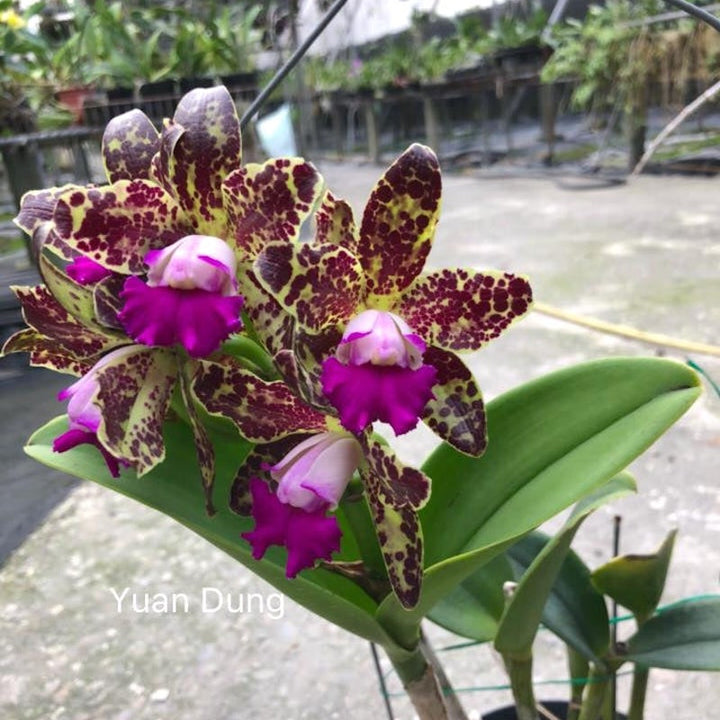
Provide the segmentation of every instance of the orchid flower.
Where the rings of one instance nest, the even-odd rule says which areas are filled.
[[[347,480],[356,466],[362,483],[391,587],[404,607],[413,607],[419,599],[423,569],[423,538],[417,512],[429,499],[431,482],[423,473],[400,462],[390,448],[364,433],[356,439],[341,428],[336,418],[304,402],[299,378],[286,371],[284,381],[267,381],[244,368],[232,357],[198,360],[191,387],[192,398],[200,403],[210,415],[230,420],[244,438],[256,444],[239,469],[231,491],[230,506],[235,512],[255,517],[255,529],[245,536],[252,545],[255,557],[261,558],[269,544],[284,545],[289,551],[287,573],[292,576],[319,558],[328,559],[337,547],[332,517],[326,517],[340,500]],[[272,492],[269,482],[277,483],[277,492]],[[315,522],[321,535],[316,535],[313,528]]]
[[[300,159],[279,159],[241,169],[239,122],[233,101],[225,88],[197,89],[182,98],[172,120],[167,121],[160,134],[144,114],[137,109],[113,119],[104,132],[102,151],[109,184],[101,186],[67,186],[26,193],[16,223],[31,235],[45,285],[16,289],[29,328],[16,333],[5,345],[2,352],[30,351],[31,363],[83,376],[106,354],[117,347],[133,345],[132,362],[114,357],[99,374],[112,375],[118,388],[122,373],[130,393],[105,393],[97,404],[103,418],[113,418],[117,425],[101,441],[107,452],[145,473],[164,459],[162,424],[177,384],[194,431],[209,508],[214,472],[212,447],[187,392],[193,363],[178,348],[197,358],[217,352],[223,340],[239,329],[245,270],[265,237],[293,239],[317,200],[321,181],[314,167]],[[249,291],[269,303],[274,302],[248,280]],[[288,324],[281,318],[279,332]],[[277,330],[271,321],[270,336]]]
[[[484,408],[481,393],[469,370],[454,353],[479,349],[527,312],[532,300],[528,280],[506,272],[447,269],[421,274],[439,219],[441,179],[437,158],[429,148],[415,144],[403,153],[383,175],[370,195],[358,230],[348,204],[327,193],[317,215],[316,243],[310,244],[269,243],[256,259],[255,274],[265,288],[296,322],[297,354],[307,373],[319,386],[346,429],[357,434],[376,420],[390,422],[397,435],[412,429],[420,417],[442,438],[466,454],[481,455],[486,445]]]
[[[362,449],[354,438],[343,433],[324,432],[314,435],[300,442],[273,466],[265,464],[264,468],[278,485],[275,494],[259,477],[251,477],[249,484],[255,529],[242,535],[252,546],[254,559],[261,559],[269,545],[280,545],[288,548],[286,572],[288,578],[295,577],[300,570],[313,566],[317,559],[331,560],[332,553],[340,550],[341,531],[335,516],[327,516],[327,511],[336,508],[353,474],[362,461]]]

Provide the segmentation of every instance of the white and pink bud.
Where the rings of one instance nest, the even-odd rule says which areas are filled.
[[[348,435],[334,432],[327,432],[312,436],[297,445],[281,460],[269,469],[272,478],[278,482],[277,497],[283,503],[312,512],[321,508],[332,509],[336,508],[353,474],[363,459],[362,449],[356,439]]]

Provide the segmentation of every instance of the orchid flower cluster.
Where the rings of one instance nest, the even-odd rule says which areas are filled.
[[[423,541],[418,512],[430,495],[430,478],[401,462],[374,432],[374,423],[388,423],[397,436],[413,430],[420,421],[463,454],[481,456],[486,446],[485,412],[480,390],[458,353],[479,349],[528,312],[532,299],[527,279],[506,272],[451,269],[422,273],[440,215],[441,174],[435,153],[415,143],[397,158],[374,187],[358,224],[348,204],[329,190],[314,166],[300,158],[274,158],[259,164],[241,165],[241,134],[234,103],[224,87],[194,90],[181,99],[174,116],[159,130],[137,109],[113,119],[104,133],[102,149],[107,185],[70,185],[27,193],[16,221],[31,237],[44,284],[15,288],[28,326],[8,339],[2,352],[29,352],[31,363],[78,377],[58,397],[67,404],[68,427],[54,440],[53,450],[63,454],[84,443],[98,448],[112,476],[145,475],[165,460],[164,422],[179,417],[191,426],[208,513],[220,502],[254,519],[253,530],[242,534],[258,561],[273,544],[287,549],[287,577],[321,564],[329,569],[344,537],[335,511],[350,492],[364,492],[392,590],[406,609],[417,604],[422,581]],[[214,498],[215,452],[206,424],[217,417],[229,420],[254,449],[241,459],[230,497]],[[301,242],[300,227],[312,218],[315,237]]]

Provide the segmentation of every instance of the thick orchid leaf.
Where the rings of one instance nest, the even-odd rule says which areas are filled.
[[[178,372],[179,384],[185,411],[193,434],[198,464],[205,494],[207,514],[213,515],[215,511],[212,500],[213,488],[215,477],[215,459],[213,447],[207,431],[203,424],[196,407],[191,391],[190,382],[185,371]]]
[[[350,252],[339,246],[317,246],[280,243],[270,243],[259,256],[254,265],[255,275],[261,283],[299,323],[307,332],[318,333],[325,329],[343,325],[355,314],[364,294],[363,274],[359,262]]]
[[[33,287],[16,287],[12,288],[20,301],[25,322],[42,337],[55,343],[60,354],[67,354],[79,360],[92,360],[111,349],[129,342],[127,338],[111,332],[105,333],[96,328],[91,329],[68,312],[53,296],[46,286],[40,285]]]
[[[54,218],[56,232],[62,241],[70,245],[76,250],[107,268],[122,273],[142,274],[145,270],[144,257],[149,250],[162,248],[194,231],[182,214],[180,207],[170,195],[158,185],[146,180],[127,181],[121,180],[112,185],[95,188],[76,188],[60,196],[55,207]]]
[[[314,166],[300,158],[279,158],[270,160],[262,164],[250,164],[233,172],[223,182],[222,190],[230,229],[230,242],[234,242],[240,263],[251,264],[260,252],[271,242],[293,242],[298,239],[301,226],[316,204],[324,181]]]
[[[591,584],[589,567],[571,549],[567,554],[542,613],[542,624],[554,633],[586,661],[592,660],[598,667],[604,664],[602,656],[609,644],[609,620],[604,598]],[[522,538],[505,553],[519,579],[552,538],[538,531],[534,531]]]
[[[73,280],[62,270],[55,265],[44,255],[40,255],[38,264],[43,279],[51,294],[63,307],[72,316],[86,325],[97,328],[97,324],[95,320],[95,308],[92,288],[78,283]]]
[[[175,519],[250,569],[286,595],[310,610],[347,630],[402,655],[403,651],[372,617],[377,604],[355,584],[337,574],[318,569],[303,572],[293,580],[285,579],[285,553],[279,548],[270,548],[262,561],[254,561],[249,544],[239,536],[252,528],[252,519],[238,516],[228,508],[227,500],[236,470],[251,446],[237,436],[212,435],[217,462],[217,478],[213,496],[218,511],[212,518],[206,514],[203,492],[192,470],[196,462],[192,433],[183,422],[167,422],[164,428],[165,442],[170,451],[166,460],[141,479],[126,469],[118,479],[111,478],[96,448],[84,445],[62,454],[52,452],[52,440],[67,429],[67,418],[63,416],[52,421],[34,434],[25,449],[28,455],[51,467],[78,477],[90,480],[141,502]]]
[[[532,654],[532,646],[548,600],[567,557],[572,542],[583,521],[596,509],[604,504],[636,490],[635,482],[629,474],[623,472],[597,491],[591,493],[578,503],[561,529],[541,550],[522,576],[506,607],[495,638],[495,648],[505,657],[521,660],[528,660]],[[599,625],[591,629],[597,641],[592,649],[593,659],[596,663],[608,651],[610,641],[606,617],[596,615]]]
[[[425,409],[423,420],[436,434],[462,453],[478,457],[484,452],[487,442],[485,410],[481,392],[471,372],[459,358],[451,352],[430,346],[424,355],[423,361],[437,369],[437,381],[432,390],[434,398],[430,400]]]
[[[533,299],[529,283],[524,277],[496,271],[479,272],[465,269],[443,269],[422,276],[403,294],[401,303],[397,311],[417,334],[429,344],[456,351],[476,350],[499,335],[511,324],[522,317],[529,309]]]
[[[162,132],[162,151],[167,170],[167,179],[175,197],[198,233],[226,237],[227,218],[223,205],[221,186],[226,176],[241,165],[241,141],[239,123],[234,102],[225,87],[218,86],[211,88],[198,88],[185,95],[178,103],[171,126],[182,128],[182,134]]]
[[[416,636],[418,619],[469,575],[538,525],[604,484],[640,454],[690,407],[700,394],[699,377],[684,364],[656,358],[616,358],[580,364],[524,384],[487,404],[489,445],[484,455],[475,459],[459,453],[446,444],[439,447],[424,464],[423,470],[433,481],[433,494],[420,514],[425,536],[426,562],[422,596],[416,609],[408,614],[388,597],[379,611],[379,619],[407,644]]]
[[[431,149],[414,143],[396,160],[380,179],[371,194],[363,214],[358,247],[358,257],[367,276],[368,291],[372,299],[372,306],[384,309],[385,296],[397,295],[404,291],[421,272],[430,249],[439,216],[441,197],[441,177],[437,158]]]
[[[615,558],[592,572],[592,581],[597,590],[609,596],[618,603],[632,612],[640,625],[653,615],[659,603],[664,588],[677,530],[672,530],[656,552],[648,555],[626,555]]]
[[[102,418],[97,434],[100,441],[111,454],[133,465],[141,477],[164,460],[165,454],[162,430],[177,377],[177,360],[172,351],[162,348],[151,348],[136,345],[130,347],[94,372],[99,388],[94,397],[94,402],[101,408]]]
[[[296,433],[323,432],[327,430],[325,415],[309,407],[293,394],[283,382],[267,382],[232,361],[221,363],[204,360],[199,360],[193,382],[193,393],[208,413],[231,420],[246,439],[258,443],[268,443]]]
[[[17,352],[28,352],[30,356],[30,366],[43,367],[63,373],[79,376],[83,375],[94,365],[92,361],[76,357],[70,353],[65,353],[56,341],[42,335],[32,328],[26,328],[15,333],[9,337],[0,350],[0,356]]]
[[[679,605],[664,610],[647,621],[628,641],[624,658],[643,666],[693,671],[720,671],[720,595]]]
[[[340,245],[357,255],[358,234],[351,206],[345,201],[336,197],[328,190],[325,194],[315,215],[316,227],[315,241],[319,244],[329,244]]]
[[[152,159],[160,148],[160,135],[150,119],[139,109],[134,109],[111,119],[104,132],[102,140],[102,154],[105,171],[110,183],[122,180],[151,179],[150,171]]]
[[[416,469],[402,465],[388,447],[373,439],[364,439],[364,448],[367,464],[361,471],[370,510],[372,514],[380,547],[391,585],[402,607],[413,608],[419,599],[422,578],[423,552],[422,529],[418,521],[417,512],[427,501],[430,494],[430,484],[428,478]]]
[[[93,288],[93,299],[95,316],[100,324],[112,329],[124,330],[123,326],[118,317],[123,307],[123,301],[120,295],[127,277],[122,275],[113,274],[97,282]]]
[[[435,623],[456,634],[480,642],[488,642],[494,640],[505,606],[504,584],[515,579],[512,568],[505,553],[494,558],[471,575],[438,602],[428,613],[428,618]]]
[[[39,190],[30,191],[24,194],[21,200],[20,210],[13,222],[30,236],[42,225],[52,221],[54,210],[58,197],[71,190],[81,188],[81,185],[67,184],[62,186]]]

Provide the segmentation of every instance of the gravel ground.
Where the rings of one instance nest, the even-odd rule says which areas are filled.
[[[197,720],[348,718],[372,720],[385,716],[368,645],[277,596],[272,588],[193,534],[153,511],[85,482],[54,509],[43,524],[12,554],[0,571],[0,716],[18,719],[158,720],[167,717]],[[530,275],[538,300],[608,320],[689,339],[720,344],[720,304],[717,181],[646,177],[619,188],[571,192],[551,181],[450,176],[445,179],[443,214],[430,266],[499,267]],[[680,528],[665,600],[718,590],[720,567],[720,399],[709,391],[671,431],[632,466],[640,485],[640,495],[599,511],[582,529],[574,546],[593,567],[610,556],[612,515],[623,514],[623,550],[643,553],[655,549],[671,526]],[[536,314],[468,360],[488,398],[532,377],[577,361],[610,355],[650,355],[655,349],[566,325]],[[36,508],[58,476],[23,457],[20,448],[28,430],[56,412],[51,399],[60,385],[56,378],[33,374],[0,386],[0,412],[3,422],[1,501],[3,529]],[[652,671],[647,717],[651,720],[713,718],[720,699],[719,675]],[[474,690],[505,683],[499,663],[486,647],[442,653],[471,718],[508,700],[507,692]],[[329,184],[359,209],[380,171],[372,166],[326,163],[322,168]],[[566,677],[560,646],[544,633],[539,639],[536,679],[549,680]],[[405,460],[418,463],[436,441],[422,429],[396,443]],[[411,719],[414,713],[391,672],[388,678],[396,719]],[[146,594],[178,594],[176,612],[144,611]],[[446,632],[428,629],[436,648],[458,641]],[[720,361],[693,356],[713,376],[720,379]],[[563,696],[565,688],[549,684],[539,696]],[[36,491],[19,492],[18,477],[36,484]],[[129,588],[120,613],[116,597]],[[224,596],[223,608],[209,612],[217,603],[218,592]],[[627,696],[626,680],[621,679],[621,699]]]

